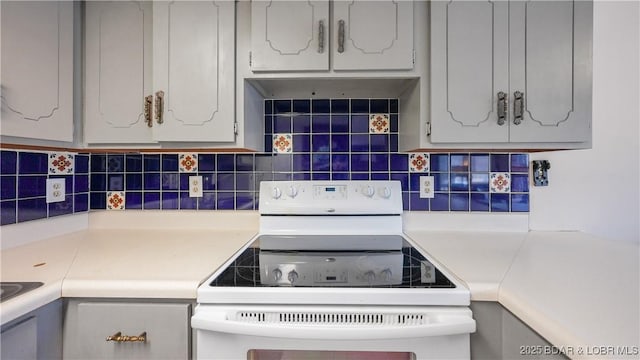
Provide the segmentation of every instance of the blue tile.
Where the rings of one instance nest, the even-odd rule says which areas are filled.
[[[125,164],[124,155],[120,154],[110,154],[108,155],[107,156],[107,171],[110,172],[124,172],[125,168]]]
[[[331,151],[336,152],[348,152],[350,148],[349,141],[349,135],[347,134],[332,134],[331,137]]]
[[[389,99],[371,99],[370,102],[370,112],[373,113],[389,113]]]
[[[398,113],[398,99],[390,99],[390,113]]]
[[[469,175],[466,173],[451,173],[450,178],[450,185],[451,191],[468,191],[469,189]]]
[[[310,133],[311,131],[311,119],[309,115],[298,115],[293,117],[293,132],[296,133]]]
[[[142,164],[142,155],[138,154],[128,154],[130,155],[126,155],[126,171],[129,172],[142,172],[143,167]],[[76,173],[78,173],[77,168],[77,163],[78,159],[76,156]]]
[[[409,205],[410,205],[410,201],[409,200],[410,194],[407,192],[402,192],[402,198],[403,210],[406,211],[410,210]]]
[[[329,133],[330,131],[330,115],[313,115],[311,119],[312,131],[312,133]]]
[[[369,99],[351,99],[351,113],[369,113]]]
[[[391,173],[390,178],[390,180],[395,180],[400,181],[402,191],[409,191],[409,177],[408,173]]]
[[[217,195],[217,209],[222,210],[231,210],[235,209],[235,197],[233,192],[218,192]]]
[[[450,171],[455,172],[465,172],[469,171],[469,156],[466,154],[451,154],[450,157]]]
[[[470,210],[473,211],[479,211],[488,212],[489,210],[489,194],[487,193],[471,193],[471,197]]]
[[[16,213],[16,201],[4,201],[0,202],[0,216],[1,220],[0,224],[2,225],[13,224],[17,222]]]
[[[18,201],[17,210],[17,223],[27,221],[45,218],[47,217],[47,206],[46,201],[44,197],[40,198],[21,200]]]
[[[331,178],[331,173],[327,172],[316,172],[311,174],[312,178],[312,180],[330,180]]]
[[[265,115],[264,118],[264,128],[265,134],[272,134],[273,132],[273,116],[271,115]]]
[[[161,178],[160,173],[145,173],[144,176],[144,189],[147,190],[159,190],[160,188],[161,182]],[[93,181],[92,183],[92,189],[93,187]]]
[[[235,155],[233,154],[218,154],[217,157],[217,170],[220,171],[229,171],[231,172],[235,170]]]
[[[308,152],[312,149],[311,148],[310,142],[311,143],[310,135],[306,134],[294,134],[293,137],[292,142],[293,140],[292,146],[293,152]]]
[[[215,209],[216,201],[216,193],[212,192],[205,192],[204,191],[203,196],[204,197],[198,198],[198,208],[201,210],[213,210]]]
[[[180,195],[180,201],[179,208],[182,209],[186,209],[193,210],[197,209],[197,198],[195,197],[189,197],[189,193],[187,192],[181,192]]]
[[[70,214],[74,213],[73,212],[74,207],[73,194],[67,194],[64,201],[61,202],[51,203],[48,204],[49,210],[48,217],[52,217]]]
[[[132,190],[142,190],[143,187],[142,174],[137,174],[133,173],[135,174],[126,174],[126,189],[127,191]]]
[[[331,180],[350,180],[350,174],[347,172],[332,172],[331,175]]]
[[[410,210],[413,211],[428,211],[429,209],[429,199],[427,198],[420,198],[420,193],[419,193],[414,192],[410,193]]]
[[[399,131],[399,127],[398,116],[397,114],[391,114],[390,117],[390,132],[392,133],[396,133]]]
[[[349,171],[349,155],[347,154],[332,154],[331,157],[331,170],[334,171],[338,172],[343,171]]]
[[[125,209],[142,209],[143,207],[142,198],[143,194],[140,192],[129,192],[129,190],[126,194],[125,199]]]
[[[293,157],[293,171],[296,172],[305,172],[310,171],[311,167],[311,161],[310,154],[294,154]]]
[[[329,99],[313,99],[312,102],[312,113],[330,113],[330,103]]]
[[[292,110],[292,101],[290,100],[275,100],[274,103],[274,113],[277,114],[286,113],[290,113]]]
[[[469,212],[469,193],[450,193],[450,211],[462,211]]]
[[[46,176],[20,176],[18,179],[18,198],[26,198],[37,197],[46,195]]]
[[[87,193],[84,193],[80,194],[75,194],[74,197],[74,213],[83,212],[89,211],[88,210],[89,206],[89,194]]]
[[[143,208],[146,209],[160,209],[161,207],[160,194],[159,192],[145,192],[144,195],[144,201]]]
[[[489,172],[489,154],[471,154],[470,158],[471,164],[471,171],[474,172]]]
[[[336,114],[336,113],[340,113],[344,114],[349,113],[349,99],[334,99],[332,100],[331,101],[331,113]]]
[[[235,189],[238,191],[254,191],[254,175],[251,173],[236,173],[236,182]]]
[[[162,209],[178,209],[179,207],[179,196],[177,192],[164,192],[161,194],[162,198]]]
[[[191,173],[182,173],[178,176],[180,177],[179,182],[179,190],[184,191],[188,191],[189,189],[189,177],[191,176],[195,176],[195,174]]]
[[[527,194],[511,194],[511,211],[514,212],[529,212],[529,195]]]
[[[216,170],[215,165],[215,154],[207,153],[202,153],[198,154],[198,171],[214,171]]]
[[[273,127],[274,133],[291,133],[292,131],[292,117],[288,115],[277,115],[279,116],[274,116],[273,123]]]
[[[107,185],[106,174],[92,173],[90,176],[90,190],[93,191],[106,191],[107,187]]]
[[[74,189],[75,193],[84,193],[89,191],[89,175],[75,175],[74,178]]]
[[[436,173],[431,175],[435,176],[434,177],[434,191],[449,191],[449,174],[447,173]]]
[[[331,148],[331,146],[330,135],[326,134],[322,134],[320,135],[312,135],[311,143],[312,149],[312,151],[317,152],[329,152]]]
[[[147,172],[156,171],[160,171],[160,155],[156,154],[143,154],[144,171]]]
[[[110,191],[123,191],[125,188],[125,183],[124,174],[108,174],[107,179],[107,190]]]
[[[216,177],[214,173],[201,173],[202,179],[202,183],[203,191],[214,190],[216,189]]]
[[[17,194],[17,176],[0,176],[0,199],[2,200],[15,199]]]
[[[249,192],[238,192],[236,195],[236,210],[253,210],[254,208],[254,199],[255,197],[253,193]]]
[[[294,98],[293,103],[293,112],[307,114],[311,112],[311,102],[309,99],[305,99],[295,100]]]
[[[449,166],[449,155],[447,154],[431,154],[430,157],[430,171],[433,172],[447,172],[449,169],[448,164]]]
[[[21,152],[18,154],[18,158],[19,174],[48,174],[48,157],[46,153],[39,153]],[[20,222],[20,218],[17,220]]]
[[[430,199],[430,207],[431,211],[449,211],[449,194],[445,193],[435,193],[434,198]]]
[[[351,151],[354,152],[369,152],[369,135],[367,134],[357,134],[355,135],[351,135]]]
[[[253,171],[254,165],[254,161],[253,154],[237,154],[236,157],[236,171],[243,172],[249,171]]]
[[[290,181],[294,178],[293,177],[291,173],[274,173],[273,176],[273,180],[276,181]]]
[[[371,180],[389,180],[389,173],[387,172],[372,172],[371,175]]]
[[[336,115],[332,114],[331,117],[331,132],[334,133],[348,133],[349,131],[349,115]]]
[[[489,190],[489,174],[487,173],[472,173],[471,176],[471,184],[470,189],[471,191],[480,192],[488,192]]]
[[[529,190],[529,185],[528,174],[511,174],[511,191],[514,192],[528,192]]]
[[[299,181],[304,181],[311,180],[311,174],[307,172],[297,172],[292,174],[292,180]]]
[[[93,192],[93,190],[90,194],[90,209],[105,210],[106,208],[106,192]]]
[[[391,171],[408,171],[408,155],[406,154],[391,154],[390,157],[390,167]]]
[[[373,152],[388,152],[389,150],[389,135],[387,134],[372,134],[370,137],[370,151]]]
[[[272,159],[273,171],[278,172],[287,172],[292,170],[292,155],[288,154],[277,154],[272,157]]]
[[[271,172],[272,170],[272,155],[270,154],[256,154],[255,157],[255,171],[258,172]]]
[[[351,171],[369,171],[369,155],[370,154],[367,153],[363,154],[352,154],[350,155],[351,161]]]
[[[90,160],[90,165],[91,173],[100,172],[106,172],[107,167],[107,163],[106,161],[107,157],[106,154],[92,154]]]
[[[75,158],[74,170],[75,174],[85,174],[89,173],[89,159],[90,159],[89,155],[76,155]]]
[[[511,172],[521,172],[528,173],[529,164],[528,155],[529,154],[511,154]]]
[[[410,173],[409,176],[409,190],[415,192],[419,192],[420,190],[420,177],[426,175],[422,173]]]
[[[312,154],[312,170],[313,172],[320,171],[329,171],[330,169],[330,155],[328,154]]]
[[[49,177],[50,178],[57,178],[64,179],[65,181],[65,192],[71,194],[75,191],[74,184],[74,176],[72,175],[54,175]]]
[[[267,114],[272,114],[273,112],[273,100],[265,100],[264,103],[264,113]]]
[[[398,135],[396,134],[390,134],[389,139],[389,151],[392,152],[397,152],[399,151],[398,140]]]
[[[178,155],[176,154],[162,154],[162,171],[165,172],[171,171],[176,172],[180,171],[179,170],[179,166]]]
[[[509,155],[507,154],[491,154],[490,157],[491,171],[494,172],[505,172],[509,171]]]
[[[351,118],[351,133],[369,133],[369,116],[367,115],[352,115]]]
[[[216,179],[217,189],[220,190],[228,190],[232,191],[235,189],[234,180],[235,182],[235,177],[233,173],[217,173]]]
[[[0,174],[4,175],[15,174],[17,173],[17,151],[10,151],[2,150],[0,157]]]
[[[509,210],[509,194],[503,193],[493,193],[495,194],[491,194],[491,211],[494,212],[508,212]]]
[[[371,171],[389,171],[389,158],[388,154],[372,154],[370,155],[371,167]]]
[[[162,190],[178,190],[180,187],[180,174],[176,173],[162,173]]]
[[[351,179],[354,180],[370,180],[369,173],[351,173]]]

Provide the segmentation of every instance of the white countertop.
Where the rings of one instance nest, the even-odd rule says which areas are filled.
[[[472,301],[497,301],[556,346],[638,346],[640,342],[640,252],[637,244],[609,241],[578,232],[532,232],[520,231],[522,219],[517,218],[507,232],[477,231],[453,231],[443,226],[437,231],[426,231],[423,224],[442,223],[440,218],[421,222],[417,214],[405,217],[406,235],[470,287]],[[96,212],[89,215],[88,229],[1,250],[2,281],[42,281],[45,285],[24,295],[3,302],[0,306],[0,319],[5,323],[60,297],[103,297],[195,299],[198,286],[257,233],[258,227],[257,212],[178,212]]]

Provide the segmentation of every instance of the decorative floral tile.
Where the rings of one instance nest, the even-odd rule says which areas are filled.
[[[70,153],[49,153],[48,166],[48,174],[53,175],[61,175],[59,174],[67,175],[74,174],[74,154]]]
[[[184,173],[196,173],[198,170],[198,155],[194,153],[179,153],[179,172]]]
[[[273,134],[273,153],[291,153],[293,148],[292,141],[292,134],[285,133]]]
[[[490,193],[506,193],[510,192],[511,184],[510,173],[503,173],[500,172],[496,173],[490,173]]]
[[[112,192],[107,192],[107,210],[124,210],[125,208],[125,193],[123,192],[119,192],[116,191]]]
[[[430,166],[430,155],[427,153],[410,153],[408,158],[409,164],[409,168],[410,172],[416,172],[425,173],[429,172]]]
[[[390,133],[390,120],[388,114],[370,114],[369,119],[369,133]]]

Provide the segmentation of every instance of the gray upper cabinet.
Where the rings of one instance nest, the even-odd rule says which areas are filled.
[[[431,143],[580,143],[589,141],[591,132],[592,27],[592,1],[514,1],[506,2],[478,1],[431,2]]]

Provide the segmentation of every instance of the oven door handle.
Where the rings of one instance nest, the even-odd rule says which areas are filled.
[[[267,323],[263,322],[247,323],[227,319],[224,313],[219,319],[209,313],[204,316],[196,313],[192,318],[191,324],[193,329],[249,336],[256,336],[278,338],[324,340],[372,340],[413,338],[468,334],[476,331],[476,323],[473,318],[465,316],[440,316],[430,317],[428,323],[421,325],[388,326],[384,325],[324,325]]]

